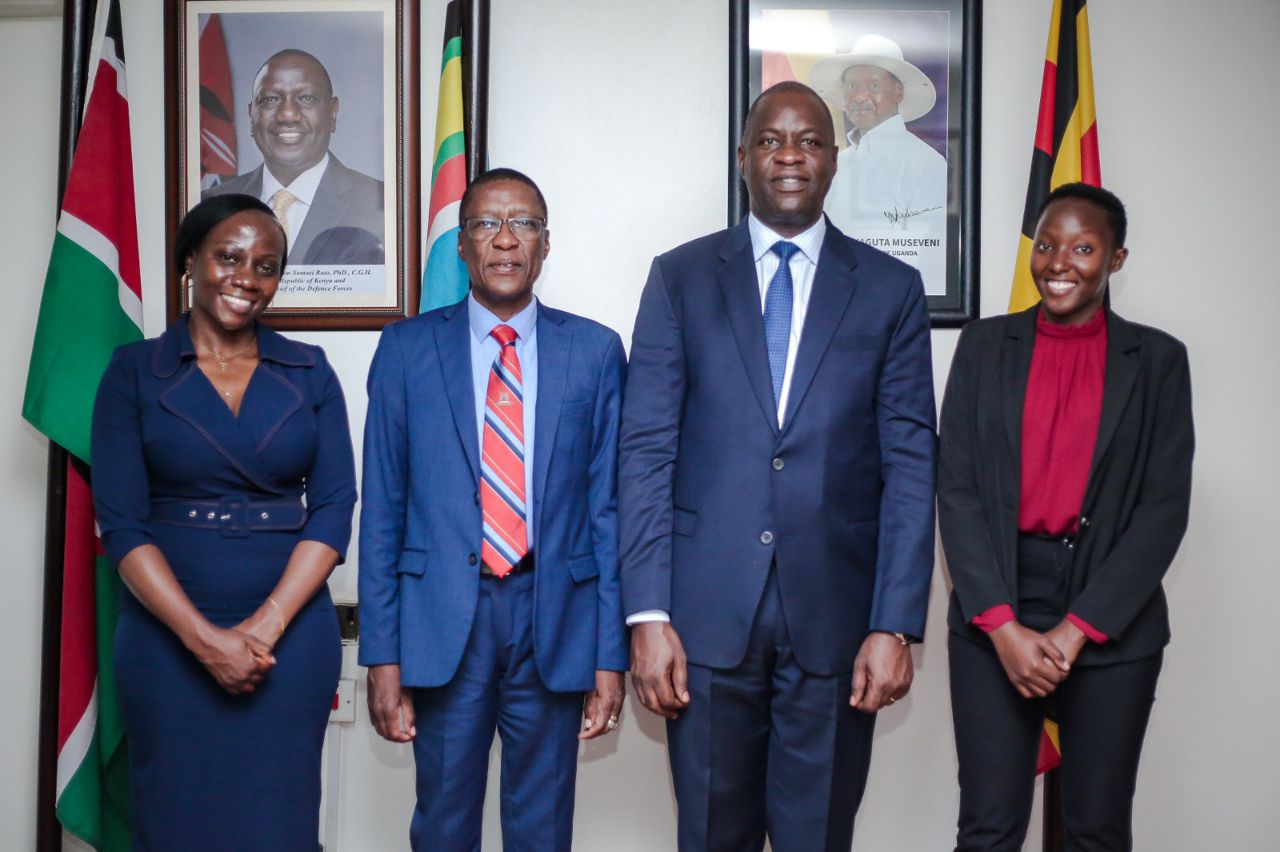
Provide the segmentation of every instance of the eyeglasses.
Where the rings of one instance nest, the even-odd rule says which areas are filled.
[[[538,217],[520,216],[506,219],[490,217],[475,217],[462,220],[461,225],[467,236],[478,241],[491,241],[497,236],[504,223],[516,238],[522,241],[530,241],[539,237],[546,230],[547,219]]]

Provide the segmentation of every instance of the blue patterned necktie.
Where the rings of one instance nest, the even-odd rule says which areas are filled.
[[[794,243],[780,240],[769,249],[781,259],[778,268],[770,282],[766,296],[763,320],[775,401],[775,407],[779,405],[785,374],[791,327],[793,299],[793,285],[789,260],[800,249]]]

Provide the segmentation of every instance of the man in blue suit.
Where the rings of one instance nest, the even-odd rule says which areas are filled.
[[[738,226],[682,245],[654,260],[636,320],[620,441],[620,523],[624,607],[631,625],[634,684],[642,704],[667,718],[681,850],[760,850],[767,834],[775,852],[848,851],[866,779],[876,711],[906,694],[913,675],[909,643],[922,636],[933,560],[935,424],[928,313],[920,275],[908,266],[838,232],[821,214],[838,155],[830,113],[818,95],[798,82],[771,87],[751,106],[738,151],[738,166],[750,193],[750,217]]]
[[[542,306],[531,292],[549,248],[546,202],[532,179],[511,169],[495,169],[472,181],[461,201],[459,251],[468,268],[472,291],[464,301],[388,327],[382,335],[369,375],[360,542],[360,663],[369,667],[369,710],[378,734],[394,742],[412,742],[417,769],[417,806],[409,829],[414,850],[479,850],[487,766],[495,728],[502,740],[502,844],[508,852],[570,850],[578,742],[617,728],[628,656],[619,592],[616,529],[616,452],[625,356],[618,334],[594,322]]]

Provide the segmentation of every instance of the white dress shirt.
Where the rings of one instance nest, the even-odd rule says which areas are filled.
[[[523,404],[524,442],[523,446],[526,495],[526,532],[528,548],[532,550],[534,546],[537,507],[534,500],[533,481],[533,461],[538,380],[536,326],[537,298],[505,323],[481,305],[469,293],[468,298],[468,314],[471,333],[471,362],[478,441],[477,449],[482,450],[488,382],[492,366],[502,347],[491,332],[497,325],[506,324],[518,334],[514,345],[521,370],[521,389]]]
[[[840,152],[837,162],[837,171],[825,203],[826,211],[837,228],[854,237],[871,231],[929,231],[945,233],[947,193],[947,167],[945,159],[933,148],[906,128],[901,115],[894,115],[864,134],[857,143]]]
[[[786,364],[777,415],[779,427],[783,425],[796,357],[798,351],[819,256],[826,232],[826,220],[822,216],[810,227],[794,237],[785,238],[766,226],[753,214],[748,215],[748,223],[763,315],[768,289],[781,258],[770,249],[779,241],[789,241],[800,249],[792,255],[789,261],[793,287],[792,316]],[[628,626],[651,621],[670,622],[669,613],[662,610],[646,610],[630,614],[626,620]]]
[[[319,185],[330,160],[330,156],[327,152],[317,164],[303,172],[286,187],[272,174],[269,167],[264,165],[260,199],[270,207],[272,197],[279,189],[287,189],[296,199],[285,213],[288,224],[288,246],[294,246],[313,201]],[[302,258],[298,257],[297,262],[301,262]]]

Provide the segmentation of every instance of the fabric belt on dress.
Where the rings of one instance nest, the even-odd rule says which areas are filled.
[[[251,531],[288,531],[300,529],[305,523],[308,514],[300,499],[295,497],[266,500],[254,500],[242,495],[230,495],[217,500],[195,500],[152,503],[149,522],[191,528],[216,529],[225,537],[247,537]]]
[[[536,563],[533,551],[528,551],[512,568],[505,576],[507,577],[518,574],[534,572]],[[487,564],[481,562],[481,569],[480,573],[482,578],[493,580],[505,579],[495,575]]]

